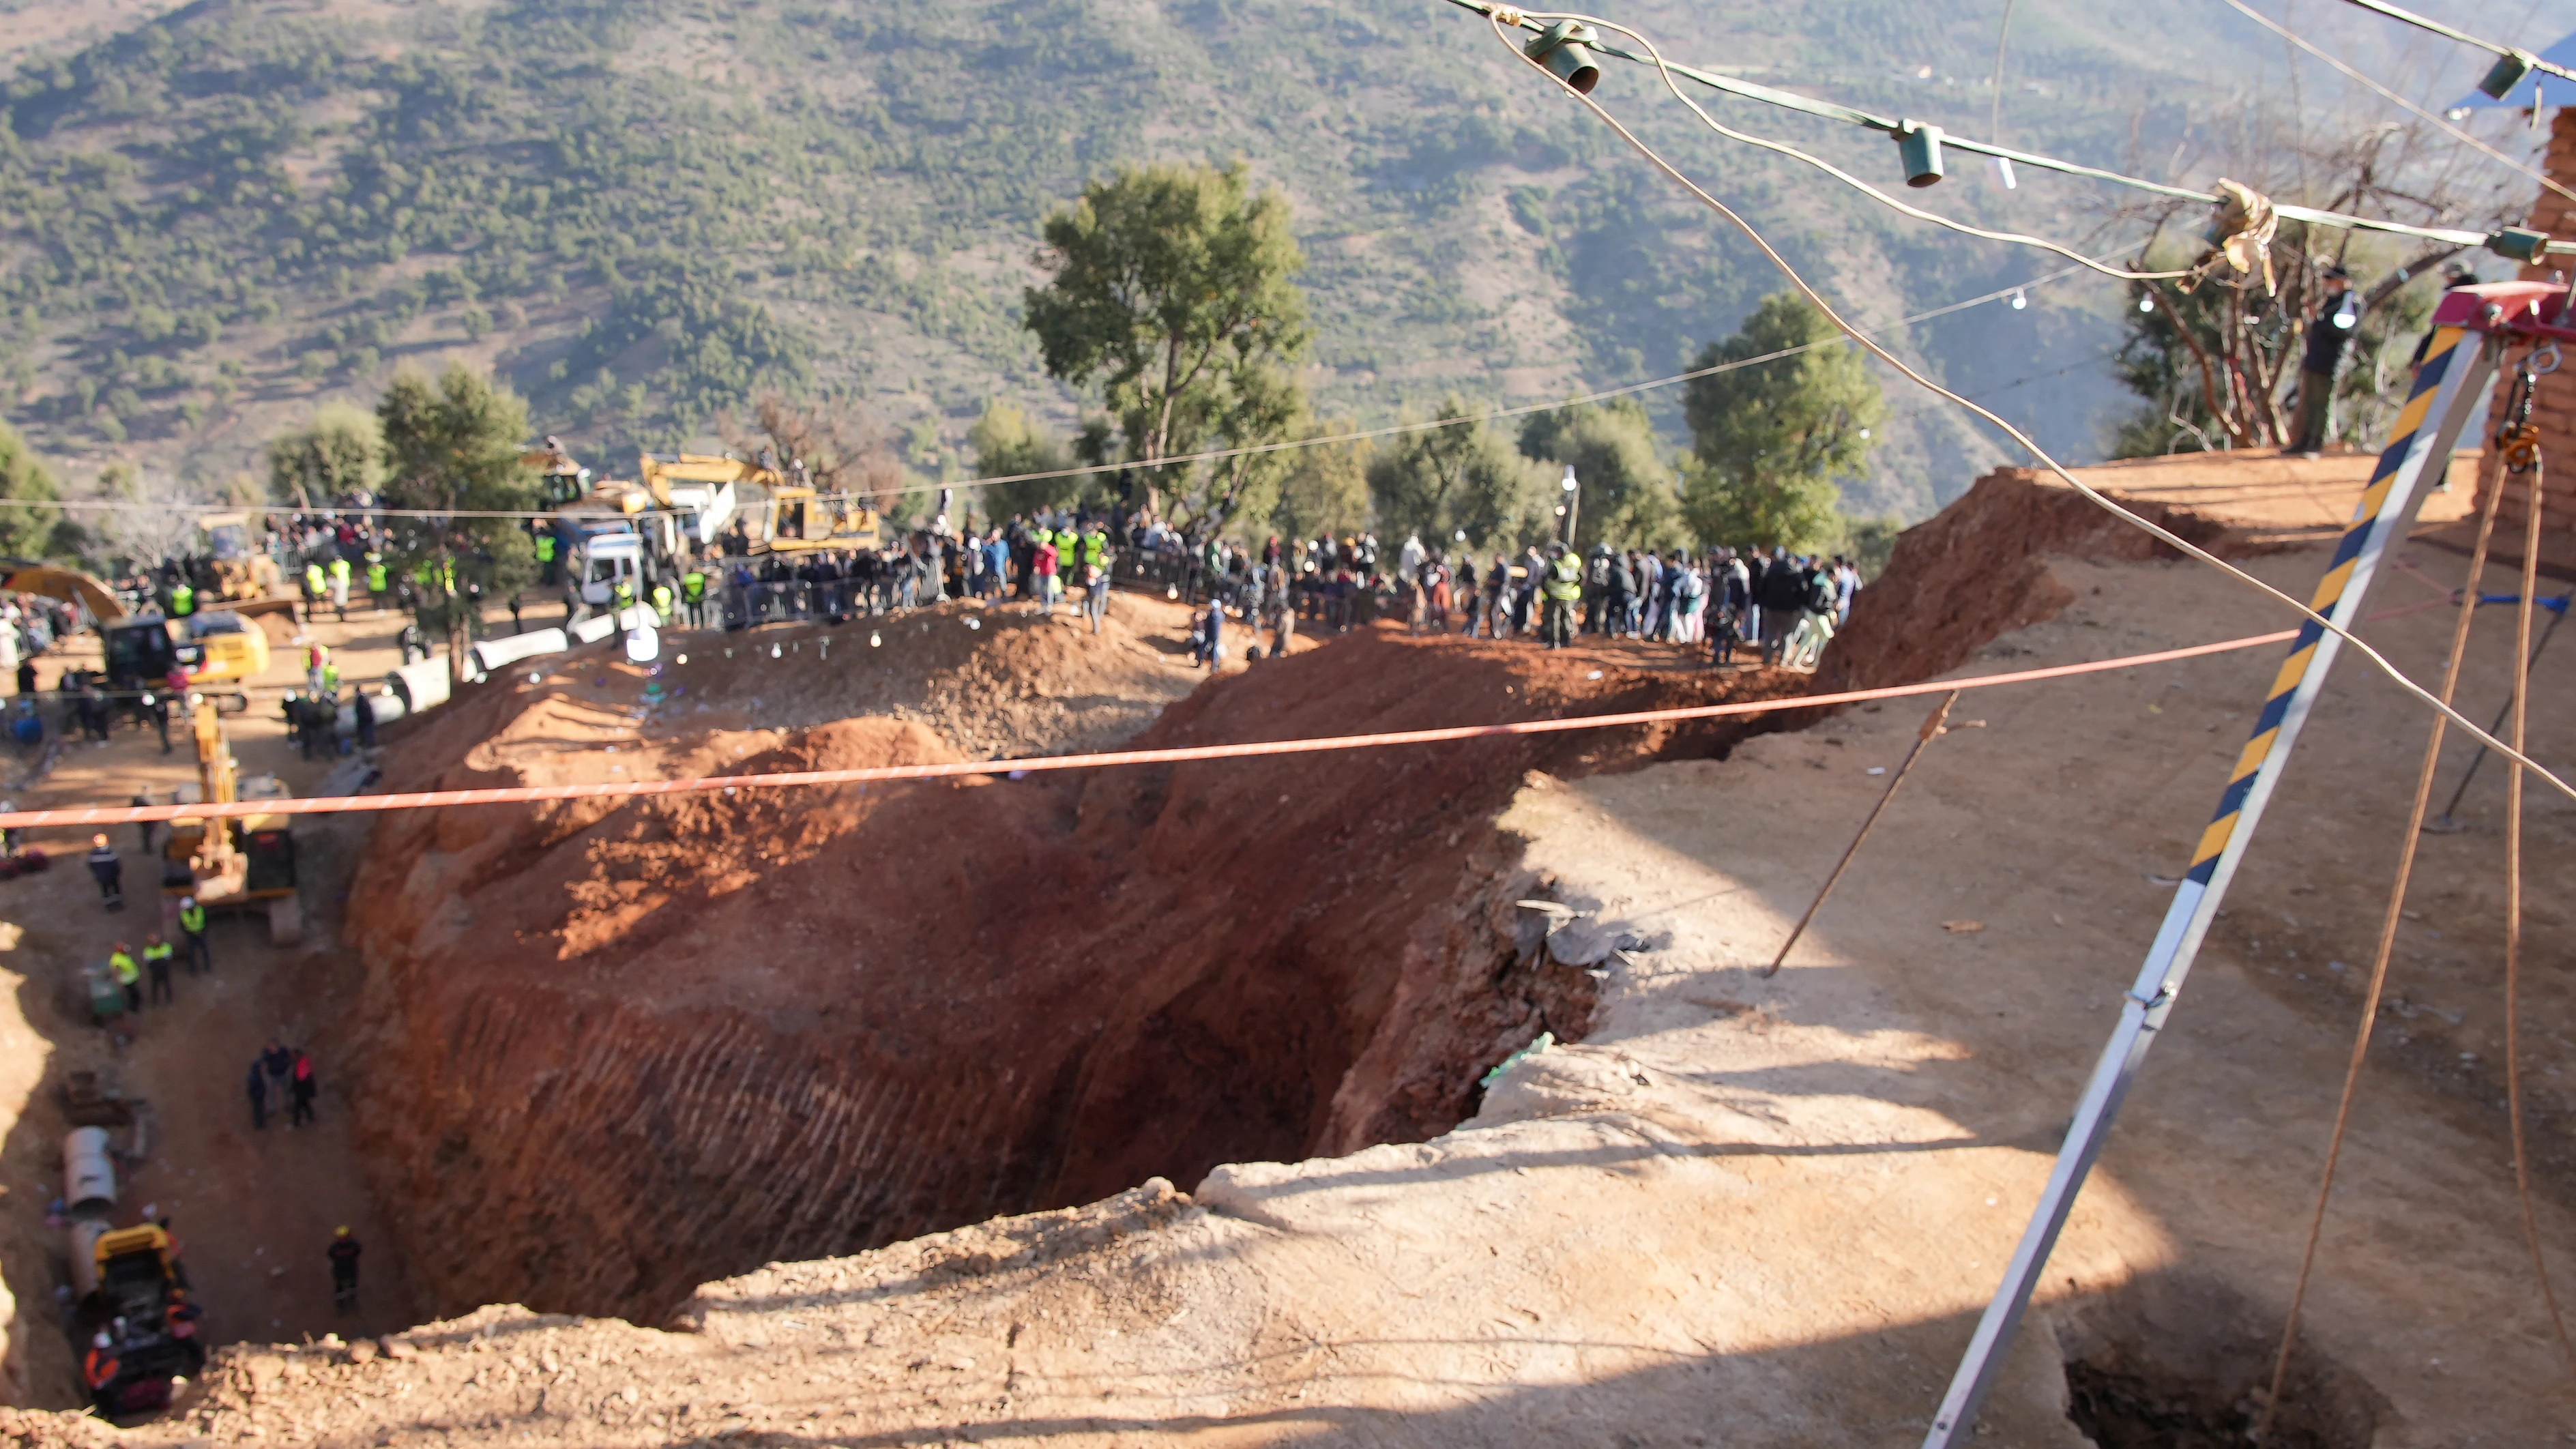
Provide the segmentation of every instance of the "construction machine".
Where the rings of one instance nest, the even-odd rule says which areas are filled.
[[[192,896],[208,912],[262,910],[266,915],[273,944],[296,945],[301,937],[296,845],[289,815],[257,814],[227,819],[173,818],[164,848],[162,887],[167,896]],[[242,800],[285,799],[288,793],[276,776],[241,777],[213,699],[199,696],[190,721],[199,764],[199,780],[193,792],[182,790],[180,804],[233,804]]]
[[[75,1346],[92,1400],[101,1415],[112,1420],[155,1412],[170,1405],[176,1380],[195,1377],[202,1369],[206,1352],[196,1332],[198,1317],[175,1237],[161,1224],[147,1223],[97,1234],[82,1267],[91,1284],[74,1303]]]
[[[798,552],[828,549],[872,549],[880,546],[882,531],[878,515],[853,501],[827,497],[803,481],[800,467],[792,477],[768,465],[720,455],[682,455],[644,455],[639,468],[646,486],[661,508],[695,511],[695,543],[714,545],[737,516],[753,552]]]
[[[267,601],[282,585],[284,577],[275,559],[261,546],[248,511],[201,515],[197,524],[207,537],[207,555],[212,563],[213,592],[224,601]]]
[[[292,599],[252,600],[174,620],[155,612],[130,614],[111,588],[83,572],[34,561],[0,559],[0,589],[78,603],[90,613],[100,630],[109,689],[137,693],[166,687],[173,670],[183,673],[190,686],[241,708],[248,702],[240,687],[269,665],[270,640],[256,621],[258,614],[281,612],[292,620]]]

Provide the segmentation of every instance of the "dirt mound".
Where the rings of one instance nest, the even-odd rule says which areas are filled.
[[[764,1262],[842,1253],[1005,1212],[1087,1201],[1157,1174],[1189,1181],[1221,1161],[1294,1157],[1440,1133],[1469,1111],[1479,1073],[1542,1030],[1582,1033],[1592,981],[1522,945],[1517,879],[1490,825],[1529,770],[1577,774],[1647,758],[1720,750],[1738,726],[1489,739],[1460,746],[1040,777],[466,810],[388,817],[357,883],[352,914],[367,921],[369,1064],[359,1130],[384,1200],[409,1204],[400,1229],[417,1276],[447,1309],[497,1300],[658,1320],[702,1281]],[[1145,746],[1325,735],[1652,707],[1799,689],[1788,675],[1672,675],[1522,647],[1371,631],[1202,686],[1138,741]],[[636,721],[638,677],[613,669],[468,703],[404,748],[391,785],[859,764],[956,757],[936,735],[911,721],[861,718],[802,732],[667,733],[679,720]],[[879,664],[837,644],[796,673],[809,698],[857,688],[820,677]],[[566,732],[582,722],[637,746],[570,751]]]
[[[1978,480],[1971,491],[1935,517],[1900,534],[1884,576],[1856,596],[1848,626],[1828,645],[1817,674],[1817,688],[1830,691],[1875,688],[1924,679],[1958,668],[1999,635],[2055,617],[2075,596],[2048,569],[2050,555],[2069,556],[2102,562],[2181,557],[2179,553],[2031,469],[2003,467]],[[2198,546],[2231,555],[2254,551],[2257,546],[2236,538],[2225,523],[2194,511],[2156,502],[2123,500],[2127,507]]]

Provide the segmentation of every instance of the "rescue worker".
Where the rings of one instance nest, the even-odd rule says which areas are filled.
[[[121,1373],[121,1362],[114,1350],[112,1336],[104,1330],[97,1332],[84,1358],[82,1368],[84,1380],[94,1397],[100,1401],[101,1407],[108,1407],[105,1402],[106,1392]]]
[[[673,593],[667,583],[656,581],[651,588],[650,599],[656,618],[657,626],[667,628],[672,622]]]
[[[171,979],[171,972],[175,949],[156,932],[149,935],[142,953],[142,961],[149,974],[149,1000],[161,1003],[174,1003],[175,999]]]
[[[86,859],[87,867],[101,888],[103,904],[109,911],[120,911],[123,906],[121,890],[122,863],[103,832],[93,836],[93,846]]]
[[[112,951],[108,964],[111,972],[124,994],[129,1013],[139,1014],[144,1004],[140,982],[140,970],[128,945],[120,940]]]
[[[187,952],[187,969],[190,975],[211,971],[211,955],[206,936],[207,913],[195,896],[191,895],[181,898],[178,919]]]
[[[182,576],[171,589],[169,610],[171,618],[182,619],[192,616],[196,609],[196,592],[186,577]]]
[[[326,583],[323,569],[318,560],[307,562],[303,576],[303,591],[309,619],[313,610],[318,608],[326,592]]]
[[[541,568],[540,586],[551,587],[557,582],[557,553],[558,545],[555,533],[551,527],[540,527],[535,532],[534,541],[535,557]]]
[[[318,1088],[314,1065],[308,1053],[299,1049],[295,1054],[289,1080],[291,1106],[290,1129],[315,1120],[313,1104]]]
[[[681,581],[681,596],[690,629],[701,629],[705,627],[705,608],[708,577],[700,563],[694,559]]]
[[[346,1312],[355,1308],[358,1288],[359,1264],[362,1248],[347,1225],[339,1226],[327,1251],[333,1283],[335,1308]]]
[[[1085,587],[1084,611],[1090,620],[1092,633],[1099,634],[1103,629],[1107,604],[1111,591],[1109,544],[1105,529],[1096,523],[1079,541]]]
[[[611,589],[611,615],[621,617],[636,603],[636,591],[630,578],[619,578]]]
[[[1548,561],[1542,586],[1543,602],[1543,646],[1552,649],[1571,647],[1575,608],[1583,593],[1583,573],[1581,561],[1560,542],[1549,546]]]
[[[346,621],[348,598],[352,580],[349,560],[344,556],[338,556],[331,561],[328,572],[328,584],[331,598],[341,623]]]
[[[371,549],[365,556],[366,570],[366,580],[372,608],[379,613],[383,610],[385,596],[389,592],[390,580],[388,568],[381,553]]]

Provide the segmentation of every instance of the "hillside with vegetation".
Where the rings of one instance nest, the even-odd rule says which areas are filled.
[[[1046,214],[1123,162],[1241,162],[1291,204],[1314,337],[1302,383],[1317,415],[1375,423],[1466,405],[1538,402],[1678,371],[1781,286],[1776,272],[1574,106],[1536,86],[1477,17],[1434,0],[1362,0],[1325,9],[1258,0],[1185,0],[1138,8],[1081,0],[874,7],[778,0],[534,0],[485,6],[243,0],[89,8],[16,0],[0,131],[0,409],[77,489],[122,462],[169,495],[239,488],[270,439],[336,397],[370,406],[398,365],[490,367],[530,400],[533,422],[613,472],[639,447],[711,442],[764,391],[867,417],[925,475],[963,472],[968,429],[998,401],[1067,436],[1086,401],[1050,378],[1021,316]],[[2009,141],[2106,164],[2207,169],[2219,105],[2260,70],[2189,0],[2145,0],[2117,32],[2073,0],[2020,6],[1999,111]],[[1751,217],[1868,326],[2064,270],[2046,254],[1932,232],[1781,158],[1720,142],[1633,67],[1606,79],[1600,97]],[[1994,114],[1994,18],[1872,2],[1709,9],[1659,0],[1622,13],[1683,53],[1762,80],[1984,134]],[[2124,396],[2108,370],[2125,294],[2086,275],[2033,288],[2027,310],[1988,305],[1892,335],[1902,350],[2076,456],[2097,456]],[[1848,507],[1922,514],[1996,454],[1953,414],[1898,397]],[[1954,154],[1954,178],[1921,198],[1969,217],[2118,247],[2144,235],[2093,186],[2026,174],[2016,191]],[[1735,102],[1728,119],[1796,140],[1891,188],[1899,176],[1887,141]],[[1679,388],[1643,399],[1668,442],[1686,434]],[[2207,42],[2165,48],[2149,34],[2162,22]]]

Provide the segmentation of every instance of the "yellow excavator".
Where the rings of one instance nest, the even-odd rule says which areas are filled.
[[[173,818],[164,850],[163,891],[173,897],[192,895],[208,911],[257,909],[265,911],[273,944],[293,945],[301,940],[296,851],[288,814],[257,814],[230,819]],[[201,696],[190,721],[200,767],[196,802],[233,805],[246,796],[254,800],[288,798],[284,785],[273,776],[241,777],[213,699]]]
[[[202,515],[197,526],[205,533],[219,597],[228,601],[267,601],[282,585],[282,573],[276,561],[257,545],[248,511]],[[285,599],[286,608],[291,611],[293,601]]]
[[[815,487],[793,480],[773,467],[724,455],[644,454],[638,466],[642,484],[658,507],[697,512],[701,544],[712,544],[735,516],[754,552],[801,552],[828,549],[871,549],[881,546],[882,527],[879,515],[852,500],[825,497]]]
[[[247,707],[241,685],[269,667],[270,639],[255,617],[259,604],[286,605],[291,620],[292,600],[249,601],[233,608],[200,610],[183,619],[169,619],[156,612],[130,615],[111,588],[84,573],[39,561],[0,559],[0,590],[76,602],[89,612],[99,627],[109,688],[120,691],[157,689],[164,686],[173,670],[183,672],[191,688]]]

